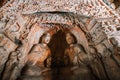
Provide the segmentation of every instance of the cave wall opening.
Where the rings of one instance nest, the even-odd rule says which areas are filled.
[[[65,32],[61,30],[59,30],[59,31],[55,33],[52,37],[51,42],[50,40],[49,46],[51,50],[52,56],[51,67],[63,66],[64,64],[64,56],[63,58],[65,50],[67,46],[67,43],[65,38],[66,36],[65,37]]]

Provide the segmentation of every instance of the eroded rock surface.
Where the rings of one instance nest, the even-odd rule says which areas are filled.
[[[120,15],[116,11],[112,9],[108,6],[101,0],[56,0],[58,1],[50,0],[9,0],[0,10],[0,67],[0,79],[3,80],[32,80],[57,80],[55,79],[64,80],[82,80],[80,79],[89,80],[104,80],[119,80],[120,78],[119,73],[120,75],[120,43],[119,39],[120,35]],[[45,33],[49,33],[51,37],[50,41],[45,45],[45,41],[41,41]],[[71,34],[75,37],[67,37],[67,33]],[[73,43],[69,45],[69,41],[73,41]],[[42,52],[41,57],[37,58],[38,56]],[[32,61],[28,61],[33,57]],[[48,38],[43,39],[48,41]],[[37,57],[34,54],[38,55]]]

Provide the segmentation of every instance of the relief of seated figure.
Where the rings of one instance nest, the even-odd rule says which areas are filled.
[[[49,47],[48,46],[49,41],[50,43],[51,37],[50,33],[45,33],[41,36],[40,41],[38,44],[33,45],[33,46],[29,54],[28,55],[28,60],[26,64],[23,68],[21,72],[21,75],[22,77],[18,77],[18,80],[22,80],[22,78],[23,76],[26,80],[28,80],[28,77],[25,76],[29,76],[30,79],[35,80],[33,79],[36,75],[38,79],[39,78],[42,79],[44,74],[44,72],[46,72],[52,69],[50,69],[51,63],[50,64],[51,60],[51,51]]]
[[[44,33],[41,39],[41,43],[34,45],[32,50],[28,57],[28,61],[32,63],[32,65],[37,65],[41,66],[42,65],[47,66],[47,63],[46,62],[49,57],[50,60],[51,52],[49,48],[47,45],[50,41],[51,37],[52,36],[48,33],[45,34]]]
[[[75,76],[77,72],[78,75],[79,73],[79,76],[85,80],[88,80],[89,77],[89,80],[97,80],[94,76],[91,70],[90,65],[92,64],[91,61],[93,61],[94,57],[94,56],[87,53],[82,45],[76,43],[75,38],[71,33],[67,33],[66,36],[66,40],[68,44],[68,46],[65,51],[64,58],[65,64],[69,65],[72,67],[70,69]],[[82,76],[83,75],[85,76]]]
[[[83,64],[88,64],[93,58],[93,56],[86,53],[86,52],[83,46],[79,44],[78,43],[77,45],[74,37],[71,33],[67,33],[66,36],[66,40],[68,44],[68,46],[66,50],[65,51],[65,59],[66,57],[69,59],[64,61],[68,61],[68,64],[76,65]]]

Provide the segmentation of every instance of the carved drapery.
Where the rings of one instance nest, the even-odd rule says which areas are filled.
[[[103,57],[103,59],[102,60],[94,61],[96,62],[95,66],[99,62],[105,66],[106,73],[111,80],[116,76],[116,80],[120,77],[116,75],[117,74],[119,74],[119,69],[118,65],[116,68],[116,63],[119,64],[119,57],[114,55],[113,55],[111,59],[111,54],[114,54],[116,49],[114,49],[112,45],[109,41],[109,38],[117,36],[116,33],[120,32],[119,31],[119,25],[120,21],[119,19],[119,15],[107,7],[106,6],[102,1],[98,0],[95,1],[95,2],[87,0],[82,1],[82,0],[75,1],[75,2],[79,3],[71,7],[72,3],[69,3],[74,1],[68,1],[68,3],[63,3],[63,1],[59,1],[50,6],[50,3],[53,4],[52,0],[48,1],[50,2],[42,1],[40,2],[28,0],[24,1],[25,0],[15,0],[17,1],[11,0],[11,1],[0,9],[1,14],[0,17],[0,50],[1,54],[0,58],[2,63],[0,64],[1,68],[0,72],[2,80],[6,79],[15,80],[20,74],[20,73],[27,62],[27,57],[29,53],[30,53],[32,48],[35,44],[39,44],[39,40],[44,33],[48,32],[52,35],[56,34],[59,30],[61,30],[65,32],[69,32],[73,34],[76,38],[77,40],[77,44],[81,44],[84,47],[87,54],[91,54],[89,50],[90,46],[91,46],[97,50],[97,54],[98,52],[101,56],[99,58]],[[107,63],[107,60],[110,64],[112,62],[114,65],[115,71],[113,70],[111,65]],[[116,18],[114,19],[107,19],[107,17]],[[41,5],[37,5],[43,3],[46,2],[46,4]],[[5,73],[9,71],[9,75]],[[58,3],[62,5],[57,6]],[[66,7],[65,6],[63,10],[63,5],[67,6]],[[112,76],[112,72],[117,72],[113,74]],[[96,60],[96,56],[98,56],[96,53],[95,58]],[[108,59],[105,59],[107,55]],[[89,16],[93,16],[94,17],[89,17]],[[66,10],[68,11],[70,12],[66,12]],[[79,14],[84,14],[84,17],[83,15]],[[105,65],[109,65],[108,67]],[[29,5],[27,4],[32,3]],[[14,4],[19,4],[17,5]],[[9,67],[6,66],[11,66]]]

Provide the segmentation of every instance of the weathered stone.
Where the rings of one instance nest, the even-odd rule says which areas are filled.
[[[27,80],[31,78],[32,80],[45,78],[45,80],[48,78],[50,79],[54,79],[52,75],[55,74],[57,77],[59,73],[60,75],[59,79],[64,80],[77,80],[81,79],[88,80],[88,79],[93,80],[99,79],[100,80],[119,80],[120,78],[118,74],[120,74],[120,66],[119,68],[120,61],[120,57],[115,53],[120,53],[119,46],[119,37],[120,19],[120,15],[114,11],[101,0],[56,0],[58,1],[50,0],[11,0],[1,8],[0,11],[0,61],[1,59],[0,66],[0,80],[16,80],[18,77],[18,80]],[[44,33],[49,33],[52,37],[46,48],[44,42],[40,43]],[[69,44],[66,38],[66,33],[70,33],[74,35],[75,43]],[[75,66],[69,66],[69,60],[71,63],[75,63]],[[48,58],[48,52],[52,55]],[[65,70],[60,68],[66,66]],[[113,41],[109,40],[114,37]],[[42,52],[41,56],[38,54]],[[110,0],[111,3],[114,0]],[[63,56],[67,55],[67,57]],[[44,39],[47,40],[48,38]],[[57,72],[56,69],[54,69],[57,68]]]
[[[6,60],[7,61],[9,56],[12,51],[16,51],[15,50],[17,47],[18,46],[14,43],[8,38],[3,34],[0,34],[0,55],[1,53],[0,60],[1,60],[0,67],[1,67],[0,70],[0,76],[3,74],[1,74],[4,69],[4,68],[6,64]]]

